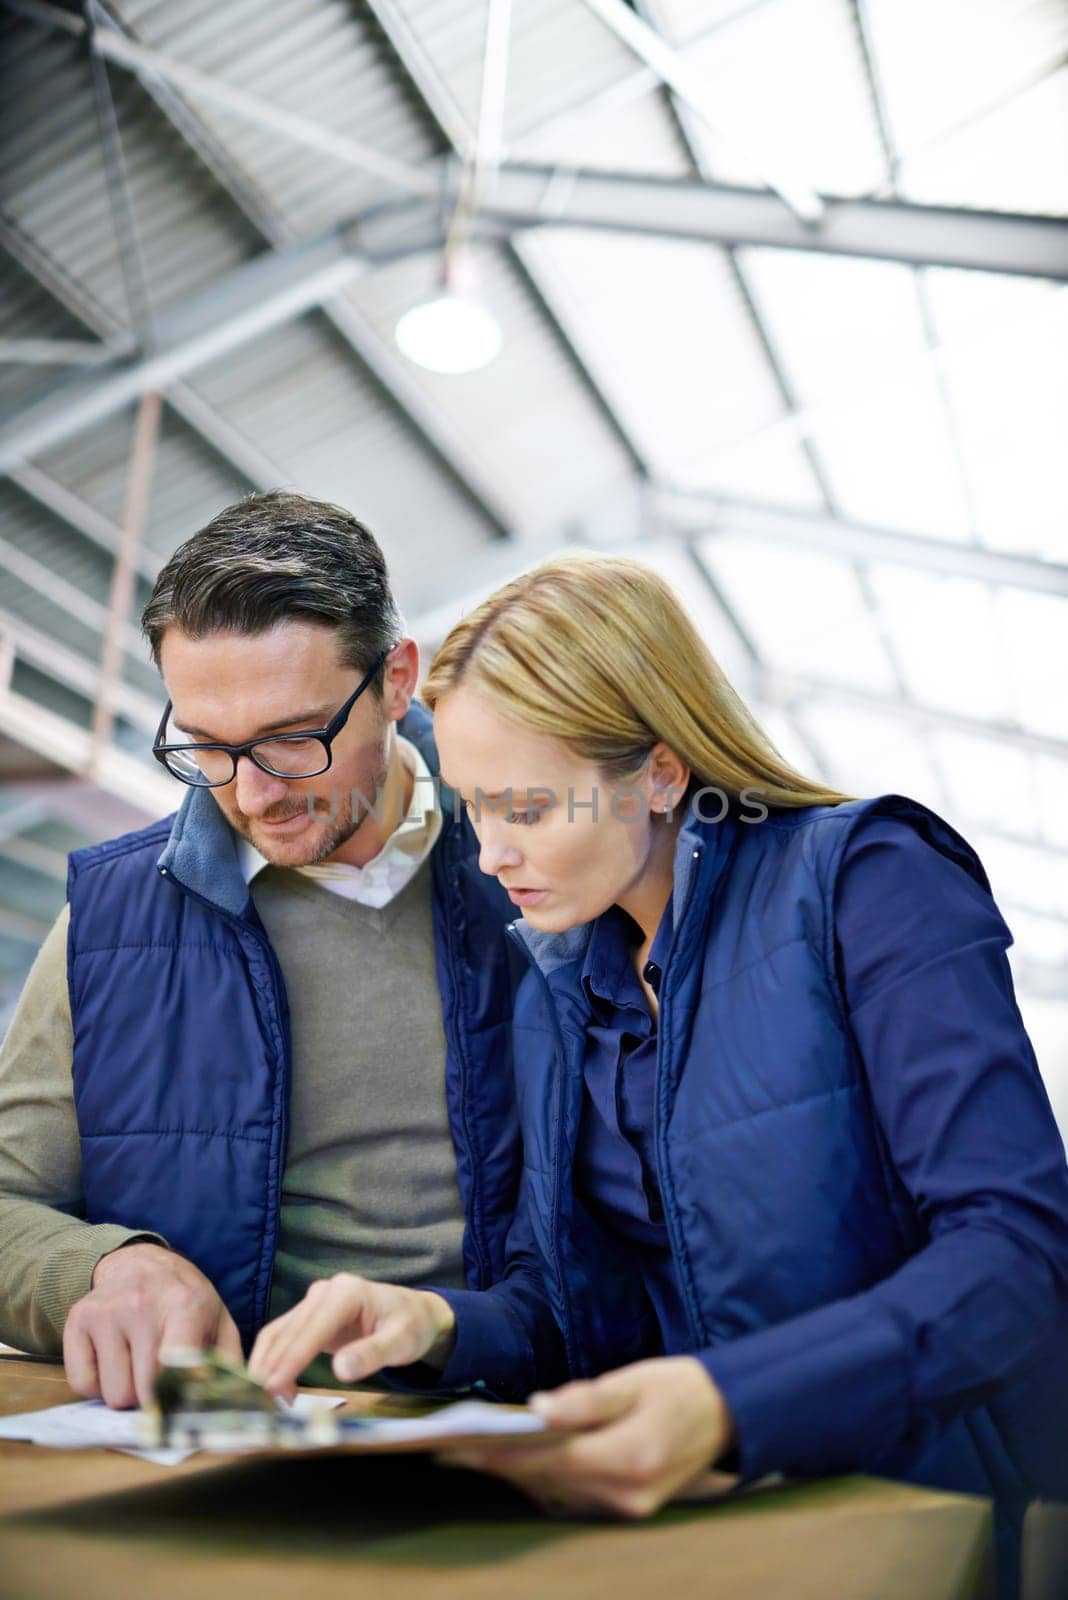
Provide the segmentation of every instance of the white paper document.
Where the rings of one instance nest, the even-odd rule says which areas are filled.
[[[61,1449],[106,1448],[121,1451],[163,1465],[174,1465],[195,1453],[193,1449],[144,1448],[140,1445],[142,1416],[137,1410],[121,1411],[110,1409],[101,1400],[88,1400],[7,1417],[0,1417],[0,1439],[19,1440]],[[323,1407],[334,1408],[344,1404],[344,1397],[298,1395],[292,1404],[281,1401],[279,1406],[295,1415],[309,1415]]]
[[[112,1411],[101,1401],[92,1399],[0,1419],[0,1439],[27,1441],[58,1449],[105,1448],[122,1451],[162,1465],[173,1465],[196,1453],[193,1449],[143,1448],[140,1444],[142,1420],[139,1411]],[[347,1452],[382,1445],[417,1447],[425,1443],[429,1448],[452,1437],[502,1437],[542,1433],[546,1425],[532,1412],[505,1409],[483,1401],[461,1401],[419,1418],[367,1417],[341,1419],[342,1433],[336,1445]],[[319,1410],[343,1405],[344,1397],[298,1395],[291,1406],[282,1406],[296,1416],[309,1416]],[[225,1453],[234,1453],[232,1445]]]
[[[546,1424],[534,1412],[510,1409],[483,1401],[461,1401],[446,1406],[425,1416],[408,1418],[375,1418],[343,1419],[343,1425],[354,1419],[360,1429],[344,1439],[344,1443],[412,1444],[426,1442],[428,1446],[451,1438],[512,1437],[546,1432]]]

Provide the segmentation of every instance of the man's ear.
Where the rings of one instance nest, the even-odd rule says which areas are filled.
[[[691,770],[688,765],[669,745],[662,741],[654,746],[649,758],[649,768],[651,783],[649,806],[652,812],[669,814],[677,808],[690,780]]]
[[[403,638],[391,651],[384,668],[382,703],[387,720],[397,722],[406,714],[414,697],[419,678],[420,661],[418,646],[413,638]]]

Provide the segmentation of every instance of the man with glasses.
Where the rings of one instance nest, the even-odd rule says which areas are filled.
[[[287,493],[247,498],[192,537],[164,567],[141,620],[169,694],[152,753],[186,787],[175,817],[71,856],[67,906],[41,949],[0,1056],[0,1338],[26,1350],[63,1353],[73,1387],[120,1407],[148,1399],[161,1346],[214,1344],[237,1357],[262,1325],[300,1300],[311,1282],[342,1270],[400,1283],[479,1289],[499,1276],[516,1177],[507,1036],[512,987],[503,927],[513,914],[507,898],[477,868],[475,835],[448,793],[440,793],[428,714],[414,702],[419,653],[402,628],[375,538],[347,511]]]

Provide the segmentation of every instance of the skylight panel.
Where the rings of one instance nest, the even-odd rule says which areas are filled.
[[[969,535],[969,515],[942,399],[933,373],[928,367],[908,377],[884,382],[865,391],[858,389],[848,400],[821,407],[812,419],[810,436],[825,467],[837,511],[850,518],[954,541],[963,541]]]
[[[737,443],[718,446],[678,465],[673,486],[683,489],[717,491],[725,497],[820,511],[824,509],[825,503],[810,462],[797,435],[774,427]]]
[[[988,115],[901,162],[900,191],[909,198],[924,204],[956,205],[1013,212],[1061,215],[1068,213],[1068,70],[1062,70],[1000,105]]]
[[[975,509],[978,535],[990,546],[1059,561],[1068,561],[1068,478],[1062,468],[1068,413],[1068,290],[1043,281],[931,271],[926,276],[932,307],[943,340],[941,357]]]
[[[713,533],[701,540],[701,553],[768,665],[778,672],[838,680],[877,692],[894,693],[895,680],[855,574],[849,564],[832,556],[763,540]]]
[[[1035,757],[1034,764],[1037,802],[1042,832],[1049,843],[1063,849],[1068,849],[1068,751],[1064,760],[1041,753]]]
[[[865,0],[880,73],[897,146],[905,155],[928,146],[952,129],[984,115],[1007,96],[1049,71],[1068,48],[1068,11],[1045,0],[938,0]]]
[[[691,42],[726,24],[753,5],[753,0],[652,0],[646,8],[649,18],[671,42],[677,45]]]
[[[524,239],[520,253],[612,407],[657,476],[669,482],[685,477],[718,446],[736,441],[783,414],[784,403],[723,252],[705,244],[567,228],[541,231]]]
[[[965,833],[972,827],[993,827],[1025,837],[1033,834],[1039,843],[1040,818],[1035,778],[1035,758],[1028,752],[991,737],[982,737],[949,728],[931,731],[930,747],[955,817],[960,819]]]
[[[876,186],[884,176],[884,162],[864,73],[859,41],[847,0],[767,0],[690,45],[684,57],[706,86],[718,129],[730,135],[729,141],[693,118],[691,137],[710,173],[722,181],[762,187],[767,178],[754,151],[773,153],[816,190],[832,194],[861,194]]]
[[[996,613],[1004,642],[1007,677],[1012,687],[1015,716],[1026,729],[1068,741],[1068,600],[1058,596],[1003,587],[996,596]]]
[[[739,252],[746,278],[795,397],[804,405],[841,400],[854,393],[877,387],[884,377],[915,370],[925,362],[925,340],[912,268],[900,264],[823,255],[815,252],[748,248]]]
[[[597,170],[689,177],[692,165],[657,81],[643,83],[636,73],[628,75],[611,88],[538,125],[506,150],[508,159],[519,162],[553,164]]]
[[[946,805],[923,733],[911,728],[907,720],[889,711],[815,696],[795,712],[802,736],[810,739],[823,760],[833,782],[844,791],[864,798],[886,793],[904,794],[944,813]]]
[[[1068,918],[1068,855],[1052,854],[1045,849],[987,834],[979,834],[971,840],[980,854],[988,873],[995,899],[1003,903],[1006,916],[1011,928],[1015,911],[1028,911],[1037,915]]]
[[[1017,704],[1001,638],[1000,619],[990,587],[974,579],[935,575],[875,563],[870,570],[871,583],[908,689],[920,703],[985,720],[1013,720]]]
[[[1043,967],[1065,967],[1068,977],[1068,920],[1051,916],[1045,916],[1013,909],[1006,918],[1014,938],[1014,949],[1017,961],[1036,964]],[[1065,1021],[1068,1022],[1068,1007],[1065,1007]]]

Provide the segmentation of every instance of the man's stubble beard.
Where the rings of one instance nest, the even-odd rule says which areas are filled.
[[[359,831],[371,813],[363,801],[377,805],[388,775],[388,765],[383,751],[378,770],[370,787],[358,784],[346,791],[332,790],[328,797],[316,797],[316,801],[324,798],[329,812],[333,813],[335,794],[337,798],[336,812],[329,821],[323,819],[324,830],[311,853],[298,861],[288,860],[274,861],[271,841],[261,841],[256,835],[256,821],[241,814],[234,826],[272,864],[289,867],[319,865],[338,850]],[[304,804],[281,814],[277,821],[288,815],[299,815],[307,810],[307,795]],[[358,811],[353,806],[354,793],[361,801]]]

